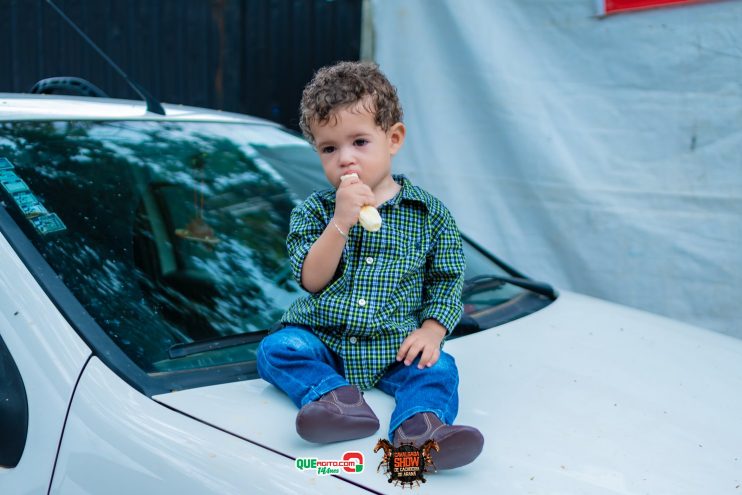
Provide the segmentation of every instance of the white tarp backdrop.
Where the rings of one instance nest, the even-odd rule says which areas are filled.
[[[451,208],[462,230],[525,273],[559,287],[596,296],[742,337],[742,14],[742,1],[723,1],[597,18],[595,0],[375,0],[372,5],[375,36],[374,58],[397,87],[404,107],[409,136],[393,167],[441,198]]]

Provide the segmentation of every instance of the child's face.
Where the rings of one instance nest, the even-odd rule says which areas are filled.
[[[339,186],[341,176],[355,172],[361,181],[373,189],[391,177],[391,160],[400,148],[404,139],[405,129],[403,123],[396,123],[386,132],[374,123],[374,115],[365,109],[360,103],[352,107],[338,110],[335,114],[336,118],[323,125],[315,123],[310,126],[326,177],[335,188]]]

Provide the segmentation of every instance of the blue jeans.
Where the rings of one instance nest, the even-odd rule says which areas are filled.
[[[257,352],[257,368],[261,377],[287,394],[294,403],[299,408],[336,388],[350,384],[343,376],[343,360],[325,345],[310,329],[294,326],[288,326],[263,338]],[[395,398],[396,406],[390,419],[389,439],[393,440],[393,432],[404,421],[418,412],[433,412],[446,424],[452,424],[458,412],[458,371],[453,357],[442,351],[435,365],[421,370],[417,368],[419,357],[407,367],[403,362],[394,362],[375,386]]]

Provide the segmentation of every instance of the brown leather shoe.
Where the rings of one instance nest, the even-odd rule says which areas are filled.
[[[363,438],[371,435],[379,429],[379,421],[377,417],[365,401],[362,393],[357,386],[349,385],[340,387],[325,394],[317,400],[304,405],[297,414],[296,423],[296,429],[299,436],[308,441],[318,443],[328,443]]]
[[[394,433],[394,446],[398,447],[403,443],[413,443],[414,447],[419,447],[429,439],[436,440],[441,451],[430,450],[430,455],[437,470],[451,469],[463,466],[472,462],[482,451],[484,440],[482,434],[475,428],[468,426],[443,424],[437,416],[430,412],[422,412],[414,415],[403,422]]]

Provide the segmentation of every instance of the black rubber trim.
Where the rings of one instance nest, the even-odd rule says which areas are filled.
[[[0,335],[0,467],[12,468],[17,466],[24,452],[27,439],[29,417],[26,391],[22,377],[9,350]]]
[[[87,80],[77,77],[51,77],[36,82],[29,92],[32,94],[61,94],[74,93],[75,95],[91,97],[101,97],[106,98],[109,96],[99,88]]]
[[[53,303],[95,355],[127,383],[145,395],[149,396],[203,386],[257,378],[256,362],[246,362],[191,370],[149,374],[145,372],[121,350],[90,315],[61,280],[6,210],[4,205],[0,204],[0,232],[7,240],[30,272]]]

